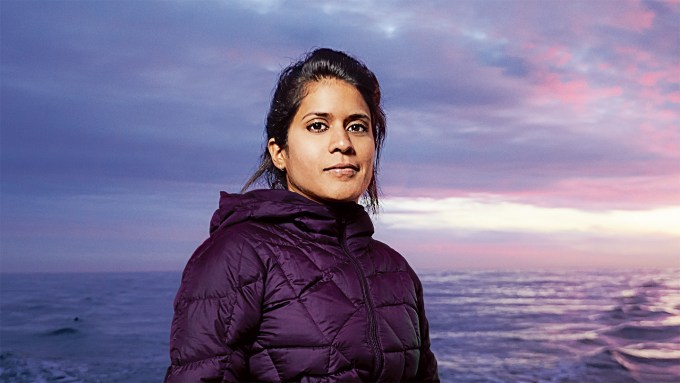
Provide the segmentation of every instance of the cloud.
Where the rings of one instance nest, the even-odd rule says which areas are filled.
[[[104,225],[112,212],[125,211],[117,225],[140,225],[139,233],[155,233],[152,222],[138,223],[128,209],[145,207],[154,211],[198,204],[207,212],[215,205],[213,194],[202,194],[195,189],[236,191],[256,165],[263,141],[262,130],[271,92],[279,71],[307,50],[324,45],[349,51],[363,59],[381,80],[389,128],[381,175],[382,187],[390,197],[475,200],[480,195],[493,195],[500,205],[474,205],[492,216],[498,207],[505,214],[534,214],[551,222],[552,214],[571,212],[580,220],[613,229],[614,210],[653,212],[680,206],[680,133],[677,24],[680,3],[647,1],[550,2],[528,0],[519,2],[354,1],[132,2],[4,1],[0,3],[0,49],[2,53],[0,94],[3,254],[27,252],[38,259],[48,244],[26,244],[31,223],[41,218],[41,209],[30,208],[39,199],[55,225],[54,245],[78,254],[72,264],[80,263],[95,246],[87,239],[75,240],[76,233],[98,234],[87,230],[87,225]],[[86,221],[69,221],[69,213],[84,195],[90,207],[100,203],[107,208],[92,210]],[[108,237],[109,248],[129,248],[134,241],[147,250],[162,239],[146,241],[121,234],[120,244]],[[197,219],[185,211],[172,219],[187,221],[184,227],[196,243],[203,238],[190,227]],[[182,189],[172,206],[145,196]],[[517,256],[530,239],[523,238],[507,246]],[[480,226],[479,239],[498,240]],[[186,255],[183,250],[170,256],[177,265]],[[456,244],[435,241],[442,249]],[[478,225],[489,224],[482,216]]]
[[[633,235],[642,236],[649,234],[674,236],[680,241],[680,229],[674,223],[680,221],[680,207],[640,210],[587,211],[571,208],[543,207],[505,201],[492,197],[484,198],[389,198],[384,203],[385,214],[380,219],[389,228],[417,230],[442,230],[487,231],[538,233],[586,233],[595,232],[606,235],[627,236]]]
[[[496,269],[593,268],[629,268],[662,267],[677,268],[680,264],[677,249],[680,244],[680,232],[674,223],[680,219],[680,208],[676,207],[644,210],[613,210],[609,211],[546,207],[508,201],[498,195],[478,195],[473,197],[419,198],[388,198],[384,200],[383,211],[376,221],[377,237],[402,252],[412,265],[424,269],[460,268],[467,269]]]

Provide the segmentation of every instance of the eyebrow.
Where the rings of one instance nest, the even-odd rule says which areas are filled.
[[[367,114],[362,113],[355,113],[350,115],[344,120],[348,121],[360,119],[368,120],[370,123],[371,119]],[[318,112],[312,112],[307,114],[302,117],[303,120],[311,116],[314,116],[328,119],[329,118],[333,116],[332,113]]]
[[[302,117],[303,120],[309,118],[307,117],[313,116],[325,118],[328,118],[332,116],[333,115],[329,113],[317,112],[312,112],[307,114]]]
[[[367,115],[363,113],[358,113],[354,114],[350,114],[352,115],[348,116],[348,120],[351,120],[364,119],[370,122],[371,120],[370,116]]]

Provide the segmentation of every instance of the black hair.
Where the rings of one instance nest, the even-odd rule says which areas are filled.
[[[362,196],[365,200],[367,209],[373,213],[377,213],[379,205],[379,190],[377,178],[380,154],[386,132],[386,119],[381,104],[381,94],[377,77],[362,62],[346,53],[326,48],[320,48],[308,53],[300,60],[285,68],[280,75],[272,99],[266,122],[266,139],[259,166],[242,188],[242,193],[259,179],[264,179],[271,189],[287,189],[286,172],[275,167],[267,148],[267,143],[272,137],[281,148],[286,148],[289,127],[306,93],[308,84],[326,79],[335,79],[344,81],[354,86],[362,96],[370,111],[375,145],[375,156],[372,177],[367,189]]]

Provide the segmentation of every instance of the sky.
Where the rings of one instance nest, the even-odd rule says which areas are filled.
[[[218,203],[219,191],[238,192],[257,164],[263,143],[264,120],[278,72],[316,46],[345,50],[364,61],[377,74],[383,93],[388,132],[380,168],[383,208],[375,219],[376,237],[401,252],[415,269],[536,269],[680,267],[680,1],[582,1],[273,1],[1,1],[0,6],[0,272],[134,271],[181,270],[194,249],[207,237],[210,217]]]

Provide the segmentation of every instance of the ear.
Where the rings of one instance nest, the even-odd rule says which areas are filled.
[[[270,156],[275,167],[276,167],[280,170],[285,171],[286,167],[286,162],[285,149],[277,144],[274,138],[270,138],[267,144],[267,148],[269,152]]]

